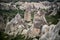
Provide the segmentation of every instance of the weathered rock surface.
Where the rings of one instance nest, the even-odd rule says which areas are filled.
[[[8,10],[12,9],[13,10],[18,8],[16,7],[18,4],[19,9],[24,10],[28,8],[30,8],[33,12],[34,7],[37,9],[41,8],[42,9],[49,9],[51,7],[50,2],[46,1],[48,2],[42,1],[44,2],[35,3],[37,2],[30,2],[32,3],[26,2],[22,2],[10,3],[12,2],[8,3],[0,3],[1,10],[2,9]],[[46,6],[46,4],[47,4],[47,5]],[[40,5],[41,5],[41,6],[40,7]]]
[[[15,35],[22,33],[20,32],[24,29],[24,25],[22,24],[24,24],[21,18],[20,14],[18,14],[14,17],[16,18],[13,18],[9,23],[8,21],[7,25],[5,29],[5,33],[8,33],[6,34],[17,36]]]
[[[60,40],[60,22],[55,26],[50,26],[52,27],[51,30],[49,28],[49,32],[48,32],[41,36],[39,40]]]
[[[34,22],[33,20],[34,24],[34,27],[37,28],[41,29],[41,25],[42,27],[43,25],[48,23],[47,22],[45,18],[45,13],[44,13],[40,10],[35,14],[34,15]]]

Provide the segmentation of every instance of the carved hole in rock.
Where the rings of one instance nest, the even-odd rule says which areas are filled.
[[[11,33],[11,31],[8,32]]]
[[[59,29],[58,35],[60,36],[60,31]]]
[[[35,37],[35,38],[39,39],[39,36]]]

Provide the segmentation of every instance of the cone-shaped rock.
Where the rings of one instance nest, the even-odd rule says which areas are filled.
[[[5,29],[5,33],[7,33],[7,34],[16,36],[16,35],[21,33],[21,32],[24,27],[22,19],[20,15],[21,14],[18,14],[14,17],[16,18],[13,18],[9,23],[8,21],[7,25]]]

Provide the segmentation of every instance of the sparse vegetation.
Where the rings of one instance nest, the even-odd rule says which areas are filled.
[[[12,18],[14,18],[17,13],[19,12],[19,13],[23,19],[24,15],[24,11],[22,10],[17,11],[19,10],[0,10],[0,17],[1,15],[3,19],[2,22],[3,20],[5,25],[7,21],[8,18],[9,22]]]
[[[51,24],[57,24],[59,22],[60,16],[60,12],[57,12],[57,13],[55,16],[51,15],[52,16],[46,15],[46,17],[48,23],[51,22]]]
[[[32,38],[27,39],[29,38],[24,39],[26,38],[22,35],[17,35],[16,37],[10,36],[7,34],[3,32],[0,32],[0,40],[32,40]]]

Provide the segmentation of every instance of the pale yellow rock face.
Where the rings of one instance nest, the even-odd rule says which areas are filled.
[[[31,21],[31,15],[30,11],[26,12],[25,12],[24,16],[24,20],[27,21]]]
[[[40,29],[35,28],[31,29],[31,30],[29,34],[30,37],[35,37],[39,35],[40,31]]]
[[[40,29],[35,28],[33,28],[32,32],[34,36],[35,32],[36,34],[40,33]]]

